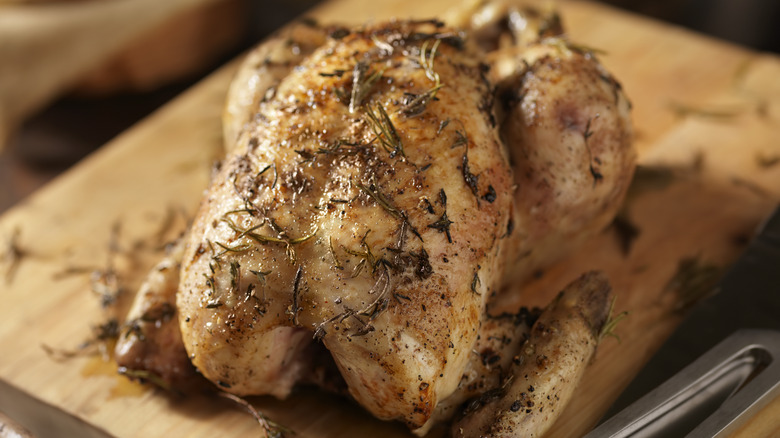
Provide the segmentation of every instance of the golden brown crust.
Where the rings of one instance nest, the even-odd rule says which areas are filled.
[[[475,339],[485,298],[499,287],[500,269],[498,258],[512,200],[512,181],[506,153],[493,126],[492,92],[479,59],[455,31],[434,22],[396,22],[335,35],[280,82],[273,97],[259,104],[257,115],[223,165],[197,217],[184,261],[182,285],[178,298],[184,340],[193,362],[204,375],[237,395],[262,392],[284,396],[301,376],[296,363],[315,333],[333,355],[354,397],[376,416],[387,419],[397,418],[419,427],[429,418],[437,401],[454,391]]]
[[[527,437],[542,436],[566,405],[596,350],[600,333],[607,320],[610,306],[610,286],[602,273],[589,272],[567,286],[540,316],[534,325],[527,341],[512,360],[512,364],[500,386],[495,387],[493,392],[487,392],[467,405],[464,416],[452,425],[452,436],[459,437],[509,438],[518,436]]]

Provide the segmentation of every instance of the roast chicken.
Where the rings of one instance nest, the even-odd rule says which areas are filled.
[[[394,21],[351,28],[301,22],[255,49],[245,60],[230,89],[224,119],[226,153],[186,237],[152,273],[130,313],[116,356],[124,371],[144,369],[162,381],[177,384],[196,372],[222,391],[239,396],[268,394],[284,399],[299,383],[314,383],[345,393],[379,419],[402,421],[420,435],[439,422],[450,422],[453,436],[535,436],[544,432],[561,410],[591,358],[608,317],[611,290],[603,275],[593,271],[572,282],[544,311],[521,309],[511,314],[493,315],[489,306],[494,296],[516,292],[527,275],[606,227],[618,210],[634,169],[629,103],[617,81],[600,65],[590,50],[573,45],[564,37],[556,15],[492,4],[439,20]]]

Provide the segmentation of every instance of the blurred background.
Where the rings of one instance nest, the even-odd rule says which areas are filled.
[[[265,0],[135,0],[135,10],[122,10],[127,2],[109,2],[102,0],[0,0],[0,96],[0,212],[4,211],[221,65],[235,57],[279,27],[317,4],[318,0],[269,1]],[[679,25],[761,51],[780,53],[780,2],[773,0],[601,0],[613,6]],[[85,48],[66,53],[59,48],[68,45]],[[41,54],[35,57],[19,55],[23,51]],[[26,83],[44,84],[30,88]]]

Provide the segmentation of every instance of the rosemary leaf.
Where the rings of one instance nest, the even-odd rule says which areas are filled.
[[[359,61],[355,65],[353,69],[353,81],[349,104],[349,112],[353,113],[359,108],[374,86],[382,76],[384,70],[373,71],[369,75],[368,70],[369,66],[365,62]]]
[[[382,104],[378,102],[374,109],[369,105],[366,106],[366,112],[367,122],[371,128],[375,135],[385,149],[393,156],[399,154],[403,157],[406,157],[401,138]]]

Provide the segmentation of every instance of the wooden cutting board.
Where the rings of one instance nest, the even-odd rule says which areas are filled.
[[[599,58],[622,82],[633,103],[637,145],[641,163],[656,170],[641,173],[639,188],[627,203],[624,217],[640,231],[627,254],[614,228],[605,231],[567,259],[547,269],[503,304],[544,305],[562,286],[586,269],[605,269],[618,295],[616,310],[630,312],[615,330],[620,340],[606,338],[575,397],[550,436],[578,436],[590,429],[641,367],[676,326],[684,312],[679,292],[696,292],[693,273],[713,272],[705,267],[724,268],[737,257],[757,225],[780,198],[780,60],[589,2],[560,2],[561,14],[573,41],[607,52]],[[7,255],[1,268],[9,273],[0,285],[0,409],[53,431],[62,426],[43,408],[32,407],[27,396],[117,437],[163,436],[172,437],[257,436],[257,426],[249,416],[224,401],[202,398],[174,399],[116,376],[110,364],[97,358],[81,357],[55,362],[43,346],[70,350],[92,335],[91,328],[106,318],[91,290],[90,270],[113,268],[121,286],[131,292],[161,252],[157,243],[181,230],[207,183],[212,162],[219,157],[221,148],[220,114],[226,88],[237,65],[234,61],[122,135],[0,218],[0,238],[12,253],[22,253],[16,264]],[[261,397],[251,401],[275,420],[295,430],[297,437],[410,436],[402,425],[377,421],[353,404],[334,396],[305,389],[285,402]],[[451,2],[331,0],[309,14],[323,21],[360,22],[393,16],[422,18],[440,15]],[[683,259],[693,260],[698,268],[677,276]]]

